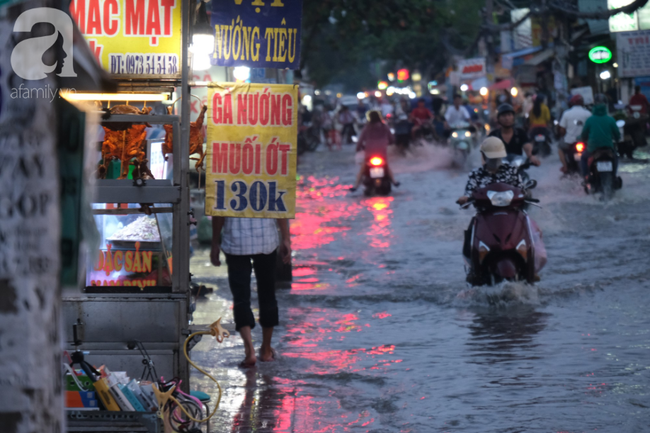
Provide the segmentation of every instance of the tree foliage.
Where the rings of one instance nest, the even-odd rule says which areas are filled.
[[[302,66],[307,68],[310,78],[320,86],[332,81],[346,82],[357,89],[364,81],[369,86],[378,78],[370,68],[371,64],[383,61],[391,69],[399,65],[419,69],[425,73],[435,72],[445,66],[449,55],[441,43],[442,37],[456,46],[464,47],[473,43],[480,28],[480,9],[485,0],[456,0],[452,1],[413,0],[305,0],[303,7],[303,40],[301,58]]]

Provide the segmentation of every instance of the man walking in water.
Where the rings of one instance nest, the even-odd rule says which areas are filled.
[[[213,233],[211,255],[211,261],[214,266],[220,266],[219,252],[223,249],[228,267],[228,280],[233,299],[234,318],[236,327],[244,342],[245,358],[240,367],[246,368],[254,366],[257,360],[253,343],[251,331],[255,326],[255,320],[251,307],[251,271],[255,272],[259,305],[259,320],[263,330],[263,340],[260,350],[260,360],[264,362],[274,360],[274,352],[271,343],[274,328],[279,322],[279,317],[275,289],[276,258],[278,249],[284,262],[289,263],[291,256],[291,243],[288,219],[236,218],[212,217]],[[279,228],[281,239],[278,235]]]

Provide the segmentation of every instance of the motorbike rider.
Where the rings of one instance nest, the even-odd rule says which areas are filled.
[[[392,170],[387,162],[387,146],[394,143],[394,137],[389,128],[383,121],[380,111],[372,110],[367,113],[368,122],[361,132],[357,146],[357,150],[363,149],[365,152],[364,161],[357,176],[354,186],[349,189],[353,192],[360,186],[366,167],[366,163],[371,157],[378,156],[382,157],[386,163],[386,172],[392,184],[397,187],[401,184],[395,180]]]
[[[342,126],[341,132],[342,142],[347,144],[348,140],[351,140],[352,136],[356,135],[354,127],[356,120],[354,116],[347,106],[343,105],[340,109],[337,118],[338,123]]]
[[[471,123],[471,117],[469,113],[466,108],[462,106],[462,98],[460,94],[455,94],[453,98],[453,105],[448,107],[445,113],[445,130],[450,131],[452,126],[456,125],[463,122]]]
[[[560,169],[565,174],[568,170],[568,165],[566,159],[566,153],[571,151],[571,146],[578,142],[584,125],[587,119],[591,116],[591,112],[584,108],[584,98],[580,95],[573,95],[568,102],[571,108],[563,113],[559,123],[559,136],[563,138],[558,148],[558,152],[562,166]]]
[[[518,188],[524,188],[524,184],[515,167],[502,161],[507,157],[506,146],[500,138],[492,136],[486,138],[480,146],[480,150],[484,161],[484,165],[472,171],[467,182],[464,195],[457,200],[458,205],[465,205],[475,190],[493,183],[505,183]]]
[[[497,114],[497,122],[501,127],[490,132],[489,136],[501,139],[505,146],[508,157],[526,154],[533,165],[539,166],[541,162],[536,156],[532,154],[533,146],[526,133],[523,129],[514,127],[515,115],[514,108],[509,104],[502,104],[498,107]]]
[[[647,114],[649,109],[650,105],[646,96],[641,93],[641,86],[635,86],[635,94],[630,98],[629,103],[630,106],[637,105],[641,106],[640,114]]]
[[[592,110],[592,116],[587,119],[584,126],[581,134],[581,138],[587,145],[587,149],[582,153],[581,160],[581,168],[583,176],[588,180],[589,174],[588,160],[595,151],[599,149],[612,149],[614,158],[613,165],[613,172],[615,177],[617,172],[618,159],[615,144],[620,138],[620,132],[618,127],[614,118],[608,115],[608,98],[603,94],[597,94],[594,98],[594,106]]]
[[[433,113],[426,107],[424,98],[420,98],[417,103],[417,107],[413,109],[410,113],[410,117],[411,121],[414,125],[411,132],[414,139],[417,133],[417,132],[423,125],[431,123],[434,117]]]
[[[550,130],[551,120],[550,110],[544,102],[545,96],[541,93],[536,95],[528,118],[529,122],[529,130],[531,139],[534,135],[541,134],[548,136]]]
[[[484,162],[483,166],[471,172],[463,195],[456,201],[461,206],[467,203],[472,194],[478,189],[494,183],[504,183],[520,189],[525,190],[525,186],[515,167],[502,161],[507,156],[506,147],[502,140],[497,137],[487,137],[481,145],[480,149]],[[532,235],[535,240],[535,244],[536,270],[535,279],[539,280],[537,273],[546,263],[546,251],[542,239],[542,232],[533,220],[531,220]],[[465,235],[465,240],[463,248],[463,254],[468,257],[471,249],[471,230],[475,220],[473,218]],[[467,278],[467,282],[471,282],[475,276],[471,271]]]

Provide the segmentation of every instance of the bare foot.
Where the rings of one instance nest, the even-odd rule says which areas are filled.
[[[251,356],[246,356],[246,358],[239,365],[239,367],[244,368],[248,368],[253,367],[256,365],[256,361],[257,361],[256,357],[253,353]]]
[[[252,344],[249,346],[245,346],[245,359],[238,365],[242,368],[249,368],[255,366],[257,359],[255,353],[254,346],[253,348]]]
[[[269,348],[262,347],[260,350],[260,360],[263,362],[275,361],[275,352],[273,348],[271,347],[267,347]]]

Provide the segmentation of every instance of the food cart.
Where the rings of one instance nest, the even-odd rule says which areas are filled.
[[[63,301],[62,321],[64,328],[65,349],[70,353],[81,352],[88,363],[97,366],[104,365],[112,371],[124,371],[137,380],[155,366],[157,376],[181,378],[183,391],[189,392],[189,365],[183,354],[183,343],[190,333],[192,302],[189,291],[190,279],[189,269],[191,212],[189,190],[189,72],[187,48],[189,44],[189,2],[182,1],[171,9],[161,6],[161,13],[169,14],[178,47],[178,68],[172,69],[162,64],[173,56],[158,56],[153,65],[163,65],[161,71],[166,73],[154,75],[145,68],[138,70],[138,58],[109,53],[103,64],[118,82],[119,93],[125,95],[141,94],[138,100],[146,105],[148,96],[172,95],[177,88],[182,115],[160,114],[104,114],[101,124],[106,129],[123,130],[125,137],[130,125],[144,125],[144,131],[164,125],[171,126],[173,154],[163,155],[161,140],[149,139],[143,149],[148,165],[141,169],[154,176],[143,176],[138,167],[125,168],[116,162],[102,161],[106,174],[96,181],[92,206],[93,217],[99,234],[99,249],[88,253],[84,289],[79,293],[66,292]],[[162,432],[162,424],[156,413],[94,410],[68,410],[68,432]],[[83,32],[84,15],[72,12]],[[105,155],[98,142],[96,152],[98,159]],[[103,42],[96,37],[90,48]],[[117,165],[116,173],[126,176],[115,176],[110,173]],[[162,46],[162,36],[154,45]],[[135,69],[128,64],[136,59]],[[131,51],[130,46],[116,48]],[[103,46],[104,51],[111,51],[111,47]]]

